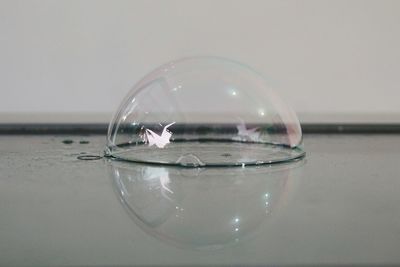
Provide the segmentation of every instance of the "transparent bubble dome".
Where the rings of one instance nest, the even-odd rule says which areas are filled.
[[[264,77],[245,65],[232,61],[215,57],[196,57],[173,61],[158,68],[139,81],[124,99],[109,126],[105,154],[111,157],[129,161],[183,166],[187,167],[210,166],[237,166],[267,164],[290,161],[303,157],[305,154],[302,148],[302,134],[300,124],[296,115],[276,94],[268,85]]]

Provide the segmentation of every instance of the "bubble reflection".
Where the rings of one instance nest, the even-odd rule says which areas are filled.
[[[298,167],[302,165],[304,161],[288,164],[283,164],[268,166],[237,168],[185,168],[138,164],[110,160],[108,162],[110,171],[118,196],[134,222],[147,233],[163,241],[178,247],[200,249],[218,249],[231,244],[236,244],[258,229],[270,217],[278,212],[280,207],[288,198],[289,192],[293,190],[293,176],[298,174]]]

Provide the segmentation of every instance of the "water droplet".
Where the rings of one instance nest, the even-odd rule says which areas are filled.
[[[101,156],[95,155],[83,155],[76,157],[81,160],[97,160],[102,158]]]
[[[195,155],[190,153],[189,154],[185,154],[179,157],[179,159],[175,162],[183,166],[192,167],[202,166],[206,165]]]

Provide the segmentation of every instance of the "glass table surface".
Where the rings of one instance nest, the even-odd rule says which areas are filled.
[[[117,266],[144,265],[159,266],[198,265],[294,266],[301,265],[400,265],[400,134],[304,134],[304,143],[307,154],[303,160],[291,163],[268,166],[227,168],[182,168],[120,162],[107,159],[81,160],[90,155],[101,155],[105,144],[105,136],[99,135],[1,135],[0,143],[0,266]]]

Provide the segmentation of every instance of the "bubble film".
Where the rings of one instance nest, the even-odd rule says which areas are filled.
[[[109,126],[105,155],[129,161],[183,166],[187,167],[210,166],[239,166],[278,163],[297,159],[304,156],[301,127],[296,115],[277,95],[269,86],[264,77],[245,65],[232,61],[215,57],[194,57],[170,62],[154,70],[137,83],[124,99]]]

